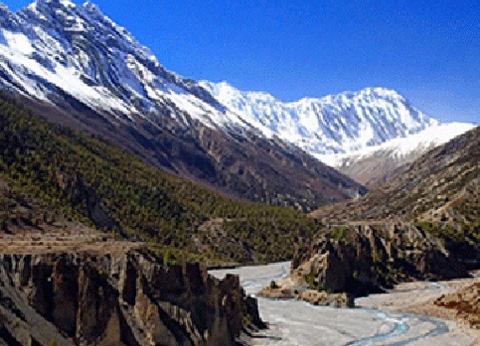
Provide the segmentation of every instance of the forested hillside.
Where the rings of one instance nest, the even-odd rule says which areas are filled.
[[[251,263],[291,259],[296,246],[302,244],[314,234],[317,226],[315,221],[292,209],[266,206],[242,201],[225,196],[201,186],[194,182],[176,177],[149,166],[122,150],[102,140],[71,129],[50,123],[10,96],[2,92],[0,96],[0,150],[2,154],[0,162],[1,197],[0,206],[1,225],[4,231],[13,232],[21,226],[36,227],[40,224],[61,224],[62,220],[77,221],[127,238],[153,242],[158,251],[174,262],[184,256],[193,259],[208,260],[211,264],[228,263]]]

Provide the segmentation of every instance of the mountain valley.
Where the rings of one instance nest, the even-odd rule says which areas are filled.
[[[427,279],[436,280],[468,275],[466,270],[480,267],[479,245],[480,211],[479,165],[480,159],[480,126],[472,130],[429,152],[412,163],[403,167],[395,176],[358,199],[322,208],[310,214],[324,225],[314,241],[296,254],[292,267],[294,274],[316,286],[337,291],[350,291],[355,295],[376,291],[404,281],[415,279]],[[365,292],[354,292],[363,287],[367,288]]]
[[[164,69],[149,50],[136,41],[134,37],[101,13],[98,7],[89,2],[79,7],[68,1],[40,0],[15,13],[2,5],[0,51],[0,87],[20,95],[39,113],[53,121],[92,133],[111,141],[150,164],[235,196],[272,205],[292,206],[308,212],[322,205],[355,197],[367,191],[360,185],[313,159],[332,154],[350,153],[414,134],[436,126],[438,122],[417,110],[402,96],[395,91],[383,88],[367,88],[358,92],[349,92],[317,99],[304,99],[294,103],[283,103],[266,93],[242,92],[225,83],[196,82]]]
[[[267,92],[240,91],[227,82],[195,81],[164,69],[152,52],[88,1],[78,6],[68,0],[37,0],[15,13],[0,2],[0,223],[0,346],[37,345],[190,345],[194,346],[247,345],[265,324],[255,298],[246,295],[237,276],[228,275],[222,280],[211,277],[206,268],[224,268],[292,261],[290,273],[280,273],[263,292],[272,297],[304,300],[318,305],[353,306],[356,298],[387,291],[406,282],[450,280],[469,277],[480,265],[480,126],[467,123],[443,123],[421,112],[396,90],[376,87],[284,103]],[[449,311],[473,328],[478,327],[478,279],[425,304],[432,310]]]

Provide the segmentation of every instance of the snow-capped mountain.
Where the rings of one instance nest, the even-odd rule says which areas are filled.
[[[155,122],[156,118],[164,116],[165,107],[170,110],[169,115],[182,123],[188,122],[177,110],[183,111],[206,126],[226,129],[239,128],[255,131],[269,139],[275,136],[299,147],[314,155],[352,152],[366,147],[380,144],[390,139],[407,136],[437,123],[412,107],[406,99],[394,91],[381,88],[369,88],[356,92],[348,92],[316,99],[305,99],[290,103],[283,103],[266,93],[252,92],[242,92],[225,83],[196,82],[182,77],[163,68],[149,49],[138,43],[127,31],[102,14],[98,8],[90,2],[77,6],[67,0],[38,0],[17,13],[11,13],[4,5],[1,10],[0,29],[0,65],[4,77],[0,83],[24,94],[55,103],[56,91],[60,89],[93,109],[132,119],[132,114],[138,114]]]
[[[284,103],[276,99],[270,94],[258,92],[243,92],[236,89],[225,82],[220,83],[203,82],[199,83],[212,93],[227,108],[241,116],[244,120],[260,130],[265,136],[270,137],[274,135],[298,146],[313,155],[348,153],[383,143],[391,139],[405,137],[423,130],[439,123],[416,109],[402,96],[395,91],[383,88],[366,88],[357,92],[346,92],[317,99],[311,98],[305,98],[296,102]]]
[[[147,47],[142,46],[130,33],[107,17],[90,1],[78,6],[67,0],[38,0],[15,13],[0,3],[0,88],[21,95],[49,119],[94,133],[110,140],[152,164],[201,181],[227,192],[246,198],[274,204],[311,206],[352,197],[363,191],[362,187],[316,160],[312,156],[353,152],[397,138],[402,138],[437,125],[437,121],[416,110],[404,97],[389,89],[375,88],[289,103],[283,103],[267,93],[240,91],[225,83],[196,82],[166,70]]]
[[[194,119],[198,119],[207,126],[216,126],[224,122],[224,108],[207,92],[194,81],[182,77],[163,68],[149,49],[139,44],[124,28],[120,27],[101,13],[97,6],[88,1],[79,7],[67,0],[39,0],[12,14],[4,4],[0,9],[0,67],[2,75],[0,85],[28,96],[49,102],[55,103],[59,89],[68,94],[95,110],[131,119],[134,113],[155,121],[156,117],[164,116],[165,107],[170,110],[169,115],[181,117],[177,120],[181,123],[186,121],[177,110],[185,111]]]
[[[30,106],[50,120],[71,126],[103,137],[122,147],[151,164],[179,175],[186,176],[234,196],[275,205],[288,205],[307,210],[323,204],[354,197],[366,190],[362,186],[315,159],[291,144],[278,139],[265,138],[260,131],[223,105],[197,82],[182,77],[163,68],[149,49],[138,43],[127,31],[102,14],[90,1],[78,6],[67,0],[38,0],[14,14],[4,5],[0,5],[0,88],[21,96]]]
[[[430,127],[420,132],[404,138],[396,138],[388,141],[377,146],[366,148],[356,152],[344,154],[322,155],[317,157],[323,162],[337,169],[361,183],[369,187],[379,184],[392,176],[400,166],[414,161],[430,150],[434,148],[442,145],[474,128],[476,125],[465,123],[450,123],[448,124],[441,124]]]

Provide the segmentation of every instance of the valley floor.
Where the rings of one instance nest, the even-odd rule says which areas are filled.
[[[400,346],[465,346],[480,345],[480,332],[457,323],[447,318],[452,316],[441,315],[429,301],[442,295],[451,292],[473,280],[433,283],[419,283],[400,286],[392,293],[367,297],[357,300],[358,309],[341,309],[314,306],[303,302],[290,300],[276,300],[259,298],[259,306],[261,317],[268,323],[270,328],[256,337],[251,341],[251,345],[306,346],[314,345],[343,346],[381,345]],[[286,277],[289,271],[289,263],[279,263],[266,266],[237,268],[232,270],[223,270],[211,271],[215,276],[222,277],[227,273],[239,274],[243,285],[249,294],[254,294],[274,280]]]
[[[480,283],[480,278],[476,277],[475,279],[466,279],[436,282],[416,282],[400,284],[391,292],[387,294],[377,294],[364,298],[358,299],[355,305],[364,308],[378,309],[384,311],[393,311],[439,318],[448,326],[449,332],[443,336],[441,345],[444,345],[445,340],[451,340],[451,345],[461,345],[456,339],[460,340],[466,336],[472,337],[475,341],[474,345],[480,345],[480,329],[475,330],[456,321],[457,317],[456,311],[437,306],[433,302],[440,297],[457,292],[475,283]]]

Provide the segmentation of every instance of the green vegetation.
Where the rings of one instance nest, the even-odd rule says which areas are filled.
[[[0,225],[5,231],[13,224],[28,224],[34,226],[39,223],[52,224],[62,220],[78,221],[95,228],[115,233],[124,237],[152,242],[154,250],[168,261],[173,263],[181,259],[210,260],[214,263],[248,263],[290,259],[296,247],[308,241],[318,229],[313,220],[294,210],[249,203],[229,198],[200,186],[194,182],[176,177],[149,166],[122,150],[102,140],[68,128],[48,123],[44,118],[34,115],[32,111],[6,94],[0,93],[0,182],[7,182],[8,188],[0,189]],[[219,231],[201,226],[213,219],[221,219]],[[239,247],[245,251],[237,251]]]
[[[436,217],[431,217],[428,219],[415,219],[415,224],[433,235],[443,240],[447,247],[454,247],[458,244],[469,244],[473,246],[480,244],[480,186],[478,178],[472,180],[470,183],[463,187],[461,195],[454,199],[442,213]]]
[[[316,275],[312,273],[310,273],[305,278],[307,283],[310,288],[319,292],[325,292],[328,294],[334,293],[333,292],[333,291],[329,289],[327,289],[322,285],[315,281],[316,279]]]
[[[331,238],[335,240],[336,241],[340,241],[345,240],[349,232],[349,228],[347,226],[343,226],[339,228],[337,227],[335,227],[330,233]]]

